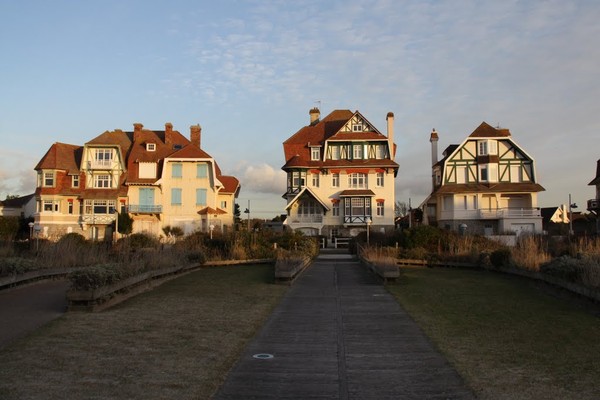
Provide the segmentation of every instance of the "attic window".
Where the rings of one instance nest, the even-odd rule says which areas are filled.
[[[174,150],[178,150],[183,148],[184,147],[180,144],[174,144],[173,147]]]
[[[311,147],[311,160],[314,161],[318,161],[320,158],[320,148],[318,147]]]
[[[156,149],[156,144],[154,143],[147,143],[146,146],[146,150],[149,151],[155,151]]]
[[[363,130],[363,126],[359,124],[353,124],[352,127],[352,131],[355,132],[362,132]]]

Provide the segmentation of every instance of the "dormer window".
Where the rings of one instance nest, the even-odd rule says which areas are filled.
[[[311,160],[314,161],[318,161],[320,158],[320,148],[318,147],[311,147]]]
[[[156,144],[154,143],[147,143],[146,146],[146,150],[152,152],[156,150]]]
[[[363,130],[363,126],[360,124],[353,124],[352,127],[352,131],[355,132],[362,132]]]

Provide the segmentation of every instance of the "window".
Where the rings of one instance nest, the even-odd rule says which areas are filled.
[[[383,187],[384,185],[384,173],[382,172],[377,172],[376,177],[376,185],[379,187]]]
[[[220,204],[220,208],[224,210],[228,209],[227,208],[227,201],[221,201]]]
[[[332,206],[332,212],[333,216],[339,216],[339,202],[334,202]]]
[[[334,160],[339,160],[340,158],[340,147],[335,145],[330,147],[331,149],[331,159]]]
[[[316,147],[312,147],[311,150],[311,160],[314,161],[318,161],[320,158],[320,148]]]
[[[479,145],[478,154],[478,155],[483,156],[488,155],[488,152],[487,141],[481,141],[477,144]]]
[[[59,205],[60,205],[59,201],[49,200],[43,200],[42,205],[42,211],[47,212],[59,212],[60,208]]]
[[[203,188],[199,188],[201,189],[196,189],[196,205],[199,206],[206,206],[207,204],[207,189]]]
[[[80,185],[80,179],[79,175],[73,175],[72,178],[72,187],[74,188],[78,188]]]
[[[313,173],[312,176],[312,186],[315,187],[319,187],[319,174],[317,173]]]
[[[206,164],[198,164],[196,165],[197,173],[197,178],[207,178],[208,176],[208,165]]]
[[[171,191],[171,205],[181,205],[182,203],[181,195],[182,193],[182,189],[180,188],[172,188]]]
[[[74,208],[73,201],[68,201],[68,214],[73,214]]]
[[[385,145],[377,145],[376,148],[376,158],[379,159],[383,159],[385,158],[386,150]]]
[[[353,124],[352,127],[352,131],[355,132],[362,132],[363,130],[363,126],[359,124]]]
[[[95,152],[95,158],[94,162],[96,166],[105,167],[110,167],[112,163],[112,150],[110,149],[96,149]]]
[[[54,185],[54,172],[45,172],[44,175],[44,186],[47,187],[53,187]]]
[[[351,215],[354,216],[358,216],[365,215],[365,199],[363,198],[351,198]]]
[[[333,173],[332,176],[332,187],[339,187],[340,185],[340,178],[339,173]]]
[[[382,200],[378,200],[376,203],[376,215],[379,216],[384,216],[384,201]]]
[[[116,200],[85,200],[85,214],[114,214],[116,207]]]
[[[478,142],[478,156],[492,155],[496,155],[497,153],[497,141],[493,140],[483,140]]]
[[[304,186],[305,184],[306,172],[293,172],[292,175],[292,187],[296,187],[295,188]]]
[[[362,159],[363,157],[363,145],[355,144],[353,147],[353,159]]]
[[[480,181],[485,182],[489,181],[488,180],[488,167],[486,166],[481,166],[480,169]]]
[[[147,151],[151,151],[152,152],[156,150],[156,144],[154,143],[147,143],[146,145],[146,149]]]
[[[172,178],[181,178],[182,176],[182,164],[180,163],[173,163],[172,166]]]
[[[100,175],[95,175],[94,178],[94,188],[111,188],[112,180],[110,175],[107,175],[104,174]]]
[[[354,189],[366,189],[367,187],[367,175],[363,173],[352,173],[348,175],[348,187]]]

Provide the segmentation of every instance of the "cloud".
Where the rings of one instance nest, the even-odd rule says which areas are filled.
[[[286,191],[286,176],[285,172],[279,169],[275,169],[271,166],[265,163],[255,165],[248,165],[244,167],[238,168],[234,175],[239,177],[243,192],[247,193],[248,192],[268,194],[275,194],[280,196]]]

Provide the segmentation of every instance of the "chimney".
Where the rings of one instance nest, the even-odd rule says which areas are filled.
[[[139,123],[134,123],[133,126],[134,126],[134,130],[133,141],[136,142],[140,140],[142,132],[143,124]]]
[[[439,138],[435,128],[434,128],[431,133],[430,137],[431,149],[431,154],[432,166],[436,164],[438,161],[438,150],[437,143]]]
[[[394,159],[395,154],[394,153],[394,116],[393,112],[388,112],[386,117],[387,125],[387,135],[389,143],[390,159]]]
[[[173,142],[172,137],[173,131],[173,127],[172,123],[168,122],[166,123],[165,124],[165,144],[166,144],[170,146]]]
[[[191,143],[199,148],[200,148],[201,142],[201,128],[199,124],[195,124],[197,125],[192,125],[190,128],[190,139]]]
[[[318,108],[316,106],[309,111],[310,119],[310,125],[313,125],[319,122],[320,120],[320,112]]]

